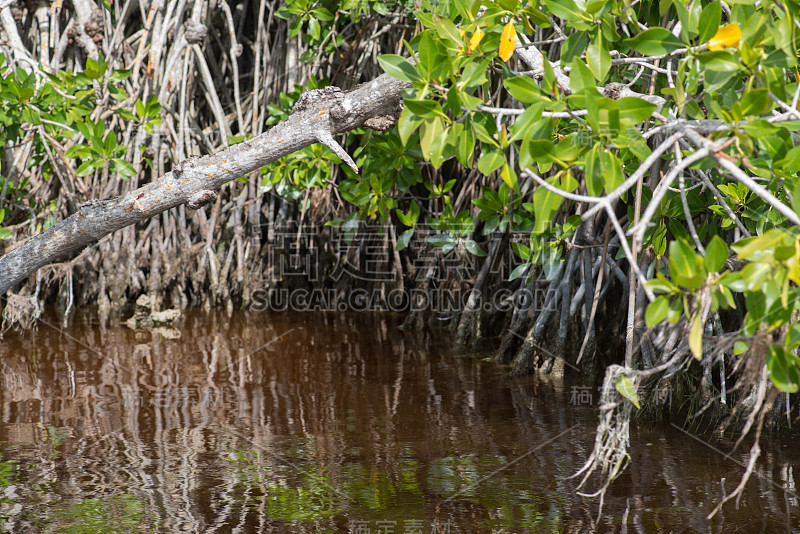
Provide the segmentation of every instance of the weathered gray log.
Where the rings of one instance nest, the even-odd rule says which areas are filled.
[[[356,166],[331,136],[363,126],[384,129],[396,120],[402,107],[401,90],[409,85],[385,74],[346,93],[333,87],[305,92],[290,117],[258,137],[230,147],[213,155],[188,158],[154,181],[116,198],[86,202],[76,213],[39,234],[27,239],[0,259],[0,296],[41,268],[68,254],[81,250],[113,232],[159,214],[166,210],[184,204],[196,209],[215,197],[215,193],[222,185],[316,142],[322,142],[331,148],[351,166]]]

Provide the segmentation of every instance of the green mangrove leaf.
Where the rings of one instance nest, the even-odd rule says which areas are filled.
[[[659,27],[653,27],[633,37],[622,41],[625,45],[629,46],[638,52],[646,56],[655,56],[667,54],[685,45],[667,29]]]
[[[800,371],[797,365],[797,358],[793,355],[785,351],[783,347],[777,346],[768,347],[766,362],[772,382],[779,390],[789,393],[796,393],[800,388]]]
[[[384,54],[377,58],[379,63],[385,72],[396,79],[410,83],[420,82],[421,79],[413,65],[406,59],[401,56],[393,54]]]
[[[729,249],[725,242],[718,236],[714,236],[706,247],[706,266],[709,272],[717,272],[724,268],[726,260],[727,261]]]
[[[663,321],[667,317],[669,310],[669,297],[665,295],[661,295],[648,305],[645,316],[647,327],[651,328]]]

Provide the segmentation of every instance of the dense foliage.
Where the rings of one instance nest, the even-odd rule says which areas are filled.
[[[523,262],[511,275],[510,282],[551,258],[575,232],[580,205],[605,207],[620,198],[626,210],[616,207],[617,229],[632,229],[618,238],[631,243],[617,254],[633,260],[650,246],[656,257],[646,286],[651,292],[646,316],[648,327],[685,320],[690,324],[689,347],[697,360],[703,357],[703,333],[711,312],[737,307],[736,294],[743,294],[746,312],[734,350],[738,355],[759,339],[769,339],[767,362],[775,386],[793,394],[800,386],[798,359],[792,352],[800,343],[800,327],[793,324],[800,280],[800,243],[796,225],[800,211],[800,148],[797,144],[800,114],[797,110],[798,11],[793,3],[719,2],[576,2],[566,0],[527,4],[523,2],[455,2],[437,9],[414,11],[422,30],[403,46],[413,61],[392,53],[378,57],[382,67],[391,75],[414,85],[404,94],[406,107],[396,129],[362,152],[361,163],[369,171],[374,164],[383,172],[365,172],[370,181],[351,175],[338,186],[345,199],[359,207],[362,215],[389,218],[394,208],[406,229],[398,249],[410,238],[419,209],[414,199],[405,213],[396,208],[407,192],[424,181],[412,155],[417,151],[436,169],[453,161],[486,177],[472,208],[453,213],[452,179],[434,191],[443,197],[444,210],[434,221],[441,228],[469,228],[467,234],[451,231],[436,240],[447,254],[461,239],[475,255],[484,253],[468,238],[478,218],[483,236],[505,231],[528,232],[531,240],[514,248]],[[326,6],[290,1],[293,26],[307,24],[308,39],[315,44],[334,34]],[[664,155],[664,164],[651,170],[653,152]],[[539,183],[532,195],[520,180]],[[311,186],[292,171],[296,186]],[[303,158],[320,175],[316,159]],[[584,222],[599,211],[596,207],[583,214]],[[549,47],[546,61],[536,50]]]

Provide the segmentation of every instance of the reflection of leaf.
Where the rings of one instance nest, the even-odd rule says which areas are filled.
[[[67,505],[53,514],[58,524],[71,526],[57,530],[61,532],[89,532],[99,534],[109,534],[117,532],[130,532],[148,530],[148,518],[145,514],[145,504],[143,499],[137,496],[125,494],[119,496],[87,499],[75,504]]]
[[[505,26],[501,36],[499,50],[499,56],[505,63],[509,60],[513,54],[515,49],[517,40],[516,37],[516,32],[512,21],[509,21]]]
[[[615,387],[620,394],[631,402],[639,409],[640,405],[635,387],[630,379],[624,375],[618,377],[615,383]]]
[[[742,34],[737,22],[720,28],[714,36],[709,40],[708,45],[709,50],[714,51],[719,51],[727,48],[736,46],[739,42]]]
[[[12,485],[12,477],[14,473],[14,464],[17,463],[16,460],[10,460],[2,461],[2,455],[0,455],[0,487],[4,487]]]
[[[53,445],[57,446],[61,444],[65,440],[67,436],[67,431],[66,427],[61,427],[49,426],[47,427],[50,440]]]

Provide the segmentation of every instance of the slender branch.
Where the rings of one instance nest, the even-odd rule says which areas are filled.
[[[673,143],[682,137],[683,133],[674,133],[660,144],[642,163],[632,175],[613,191],[609,193],[604,197],[608,203],[615,201],[636,184],[640,177],[646,173],[667,150],[669,150]],[[586,220],[595,215],[602,206],[598,205],[589,209],[583,214],[582,219]]]
[[[571,193],[550,184],[533,172],[526,168],[522,173],[523,175],[532,179],[546,189],[568,200],[572,200],[578,202],[606,205],[607,203],[607,197],[594,197]]]
[[[734,222],[745,237],[751,237],[751,235],[747,228],[743,224],[738,217],[729,206],[725,200],[724,196],[720,192],[713,183],[703,171],[699,170],[698,172],[702,178],[703,182],[713,193],[717,201],[726,213]]]
[[[240,46],[237,42],[232,14],[229,5],[225,0],[220,2],[220,6],[224,13],[230,36],[231,45],[230,52],[230,60],[233,72],[234,98],[237,116],[237,121],[239,125],[239,133],[244,133],[245,129],[244,116],[242,110],[239,79],[238,57],[241,53]]]
[[[800,218],[794,210],[779,200],[765,188],[759,184],[752,178],[748,176],[736,165],[724,157],[718,156],[713,148],[714,144],[691,130],[687,130],[687,135],[701,150],[705,150],[710,152],[720,166],[726,170],[737,180],[746,186],[768,204],[788,219],[792,224],[800,226]]]
[[[644,234],[658,207],[661,201],[667,193],[668,188],[679,174],[694,163],[714,153],[726,140],[722,140],[708,146],[700,148],[693,154],[689,156],[681,162],[673,166],[669,173],[664,177],[654,191],[651,199],[640,221],[628,230],[629,234],[633,235],[636,241],[640,242],[644,239]]]
[[[202,51],[197,44],[192,44],[191,47],[196,56],[196,64],[199,68],[206,90],[207,99],[217,120],[220,133],[222,146],[228,146],[228,139],[231,135],[230,130],[215,87],[214,82],[207,63]]]
[[[699,237],[695,226],[693,222],[687,198],[684,178],[684,174],[682,171],[679,175],[680,197],[685,219],[690,235],[691,235],[697,249],[705,256],[705,250]],[[676,160],[679,164],[682,160],[682,157],[678,143],[676,142],[674,146],[674,151]]]
[[[477,105],[476,110],[496,115],[518,116],[525,112],[525,109],[490,107],[491,106]],[[575,110],[568,112],[542,112],[542,118],[570,118],[588,115],[588,110]],[[462,107],[462,110],[466,112],[470,111],[469,108]]]
[[[787,113],[792,115],[796,119],[800,119],[800,111],[795,106],[791,106],[781,100],[775,95],[770,91],[768,96],[775,102]]]

